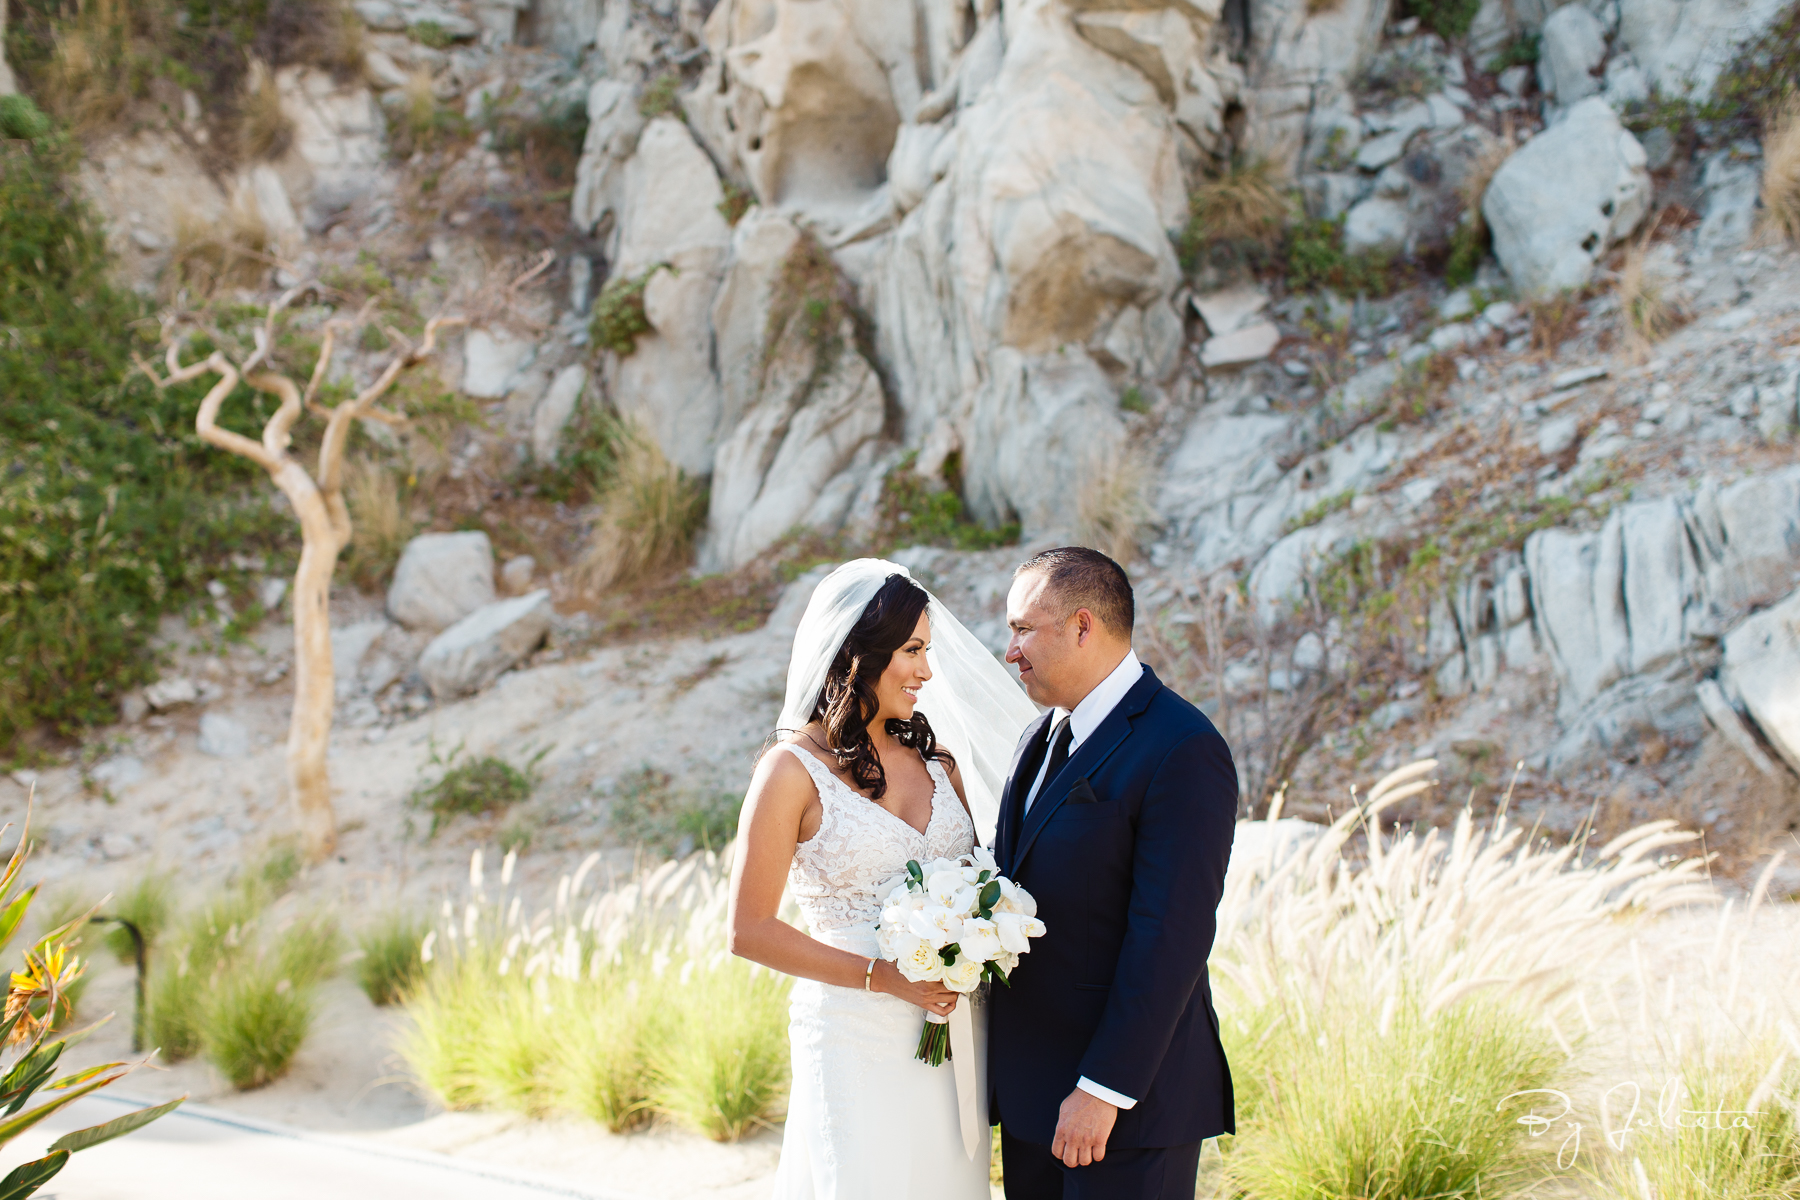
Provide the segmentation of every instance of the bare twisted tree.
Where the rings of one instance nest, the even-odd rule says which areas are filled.
[[[343,457],[354,422],[362,419],[403,426],[405,418],[376,404],[402,374],[435,352],[438,329],[463,324],[464,318],[439,315],[428,321],[417,347],[390,325],[383,328],[400,350],[373,383],[352,398],[330,407],[316,400],[339,334],[352,332],[365,321],[367,309],[353,320],[337,319],[326,322],[316,364],[304,393],[290,378],[264,367],[273,344],[276,318],[296,299],[317,286],[308,282],[288,291],[270,305],[265,320],[255,333],[256,350],[238,367],[216,348],[207,358],[184,366],[180,360],[185,338],[169,336],[166,354],[166,379],[144,364],[144,370],[160,389],[210,373],[219,377],[198,408],[195,428],[203,441],[261,465],[291,504],[301,526],[302,550],[291,593],[295,640],[295,697],[287,749],[289,790],[306,853],[315,862],[335,849],[335,828],[327,763],[328,740],[333,718],[335,687],[329,624],[329,589],[338,559],[354,532],[343,494]],[[241,379],[253,389],[279,397],[280,405],[264,426],[260,442],[218,425],[219,413]],[[315,479],[289,452],[292,427],[308,411],[326,421]]]

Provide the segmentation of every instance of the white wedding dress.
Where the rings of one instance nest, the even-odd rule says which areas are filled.
[[[888,995],[798,979],[793,988],[790,1012],[792,1083],[782,1152],[773,1195],[779,1200],[989,1200],[987,1155],[966,1155],[958,1117],[956,1084],[951,1064],[933,1067],[914,1058],[925,1014],[920,1008]],[[815,756],[793,743],[777,746],[801,759],[817,788],[823,813],[816,835],[797,847],[789,872],[789,885],[814,939],[864,957],[876,955],[880,902],[904,876],[907,861],[964,855],[974,844],[974,828],[940,763],[927,763],[935,784],[931,816],[923,833],[846,785]]]

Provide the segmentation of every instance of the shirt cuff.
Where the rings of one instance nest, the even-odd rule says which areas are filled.
[[[1138,1101],[1096,1083],[1085,1076],[1078,1080],[1078,1088],[1122,1110],[1132,1109]]]

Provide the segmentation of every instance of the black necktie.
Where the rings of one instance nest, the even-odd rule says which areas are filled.
[[[1064,717],[1055,730],[1052,736],[1049,756],[1042,777],[1043,782],[1038,790],[1038,794],[1030,797],[1030,803],[1034,805],[1068,759],[1073,735],[1070,717]]]

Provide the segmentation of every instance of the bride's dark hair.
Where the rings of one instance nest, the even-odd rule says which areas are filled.
[[[893,654],[910,640],[929,599],[927,591],[909,577],[897,573],[889,577],[868,604],[834,658],[811,719],[825,726],[827,746],[850,776],[853,786],[878,801],[886,794],[886,774],[867,730],[880,708],[875,685],[890,663]],[[925,758],[955,765],[952,755],[937,747],[929,722],[922,712],[915,711],[910,720],[889,719],[884,727],[890,735]]]

